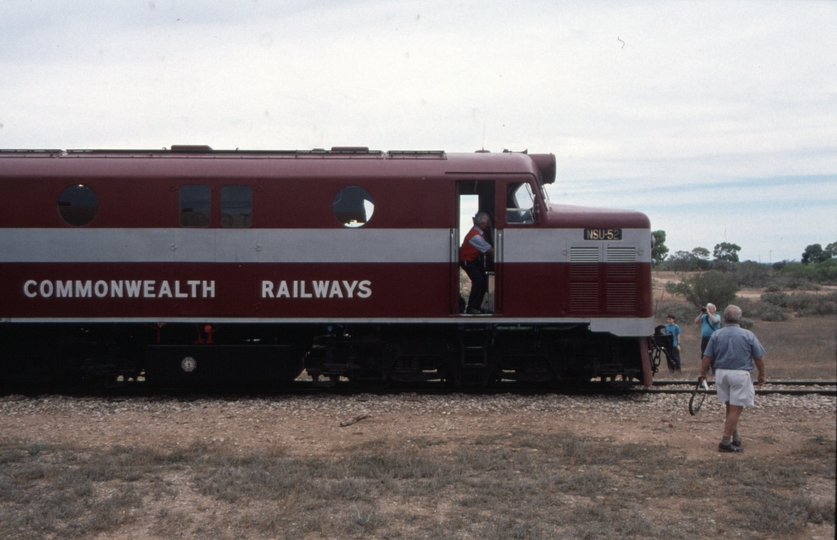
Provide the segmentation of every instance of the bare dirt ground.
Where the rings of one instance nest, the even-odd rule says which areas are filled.
[[[336,396],[331,395],[254,398],[144,398],[126,399],[8,396],[0,399],[0,432],[3,440],[17,440],[49,447],[73,447],[89,453],[114,447],[166,449],[198,447],[244,457],[262,451],[278,455],[342,460],[368,446],[395,449],[419,448],[418,452],[454,456],[464,448],[479,448],[480,441],[527,439],[571,438],[607,441],[608,445],[644,445],[679,461],[680,475],[691,476],[711,462],[721,467],[743,457],[717,453],[724,411],[711,395],[696,418],[687,411],[688,395],[597,396],[535,395],[429,395],[409,394]],[[741,427],[747,459],[783,463],[806,451],[806,440],[835,441],[835,397],[758,396],[757,406],[744,412]],[[188,480],[174,476],[168,480],[176,494],[157,514],[188,515],[190,527],[155,531],[150,520],[106,532],[98,538],[160,538],[177,531],[179,536],[200,537],[202,519],[214,517],[220,503],[198,493]],[[693,503],[661,494],[639,512],[649,522],[668,520],[679,505]],[[815,479],[805,487],[807,498],[833,506],[834,475],[830,480]],[[781,535],[788,538],[834,538],[834,523],[809,524],[803,535]],[[733,518],[714,508],[706,519],[707,534],[729,531],[717,524]],[[637,463],[636,470],[621,471],[627,481],[637,482],[654,472]],[[293,537],[284,534],[266,535],[245,533],[236,537]],[[339,537],[326,533],[304,537],[317,538]],[[532,534],[519,537],[537,538],[550,536]],[[418,537],[403,531],[397,537]],[[515,452],[538,451],[516,447]],[[707,498],[698,504],[711,506]],[[751,538],[771,538],[755,534]]]

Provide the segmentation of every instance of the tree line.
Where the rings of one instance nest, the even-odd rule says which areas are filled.
[[[708,270],[728,271],[735,268],[732,266],[740,262],[739,257],[741,246],[727,242],[721,242],[715,245],[712,252],[703,247],[696,247],[690,251],[678,251],[669,256],[669,248],[665,245],[666,239],[666,233],[662,230],[652,231],[653,242],[652,253],[652,263],[655,269],[679,272],[686,272]],[[821,244],[807,245],[801,256],[801,264],[816,264],[831,261],[837,258],[837,242],[832,242],[823,248]],[[771,264],[777,271],[793,261],[783,261]]]
[[[799,262],[791,261],[763,264],[752,261],[739,261],[740,246],[726,242],[717,243],[712,253],[706,248],[698,247],[689,252],[679,251],[669,257],[665,241],[665,231],[653,231],[654,245],[652,251],[654,269],[684,272],[679,283],[667,283],[665,291],[673,295],[682,296],[690,306],[699,307],[711,302],[720,307],[736,302],[754,319],[773,321],[785,320],[790,312],[798,316],[831,315],[837,313],[837,293],[822,291],[821,284],[837,284],[837,242],[832,242],[824,248],[818,243],[806,247]],[[742,287],[764,289],[758,301],[735,297]],[[668,305],[657,307],[668,312],[683,310],[684,317],[693,309],[686,306]],[[752,320],[747,320],[746,325],[752,325]]]

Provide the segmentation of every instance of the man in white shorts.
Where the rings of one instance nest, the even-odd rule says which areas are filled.
[[[753,406],[755,393],[750,372],[756,367],[759,371],[758,386],[766,383],[766,373],[763,360],[765,352],[757,337],[751,332],[740,327],[742,311],[738,306],[730,305],[724,311],[725,326],[712,334],[704,353],[699,381],[703,380],[714,360],[715,378],[718,401],[726,404],[726,413],[723,438],[719,446],[719,452],[743,452],[738,427],[739,418],[745,406]]]

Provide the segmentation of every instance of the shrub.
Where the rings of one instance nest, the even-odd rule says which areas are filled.
[[[699,269],[699,262],[700,260],[691,253],[683,251],[678,251],[666,260],[666,269],[676,272],[684,272],[693,271]]]
[[[833,258],[814,265],[814,280],[819,283],[826,283],[833,284],[837,283],[837,259],[833,259]]]
[[[800,316],[831,315],[837,313],[837,302],[831,299],[833,295],[819,295],[808,293],[795,293],[789,296],[788,306],[795,311]]]
[[[817,296],[810,293],[794,293],[787,296],[787,301],[786,306],[796,311],[814,306],[817,302]]]
[[[715,271],[725,273],[732,273],[735,269],[737,265],[725,260],[717,259],[712,262],[711,268]]]
[[[761,295],[760,298],[762,302],[770,304],[781,307],[788,307],[789,295],[785,293],[781,292],[766,292]]]
[[[751,261],[746,261],[736,266],[732,276],[740,286],[747,287],[763,287],[769,282],[771,275],[770,267]]]
[[[833,284],[837,283],[837,260],[833,258],[822,262],[805,264],[797,263],[788,263],[779,270],[779,274],[791,283],[800,285],[807,282]],[[799,286],[792,288],[803,288]]]
[[[695,274],[681,278],[681,283],[666,283],[666,291],[672,294],[683,295],[687,301],[698,307],[711,303],[715,304],[720,311],[734,301],[739,288],[735,280],[730,277],[714,271]]]
[[[777,292],[785,290],[820,290],[822,286],[801,276],[787,276],[775,275],[769,279],[764,286],[766,292]]]
[[[758,314],[758,318],[763,321],[768,321],[775,322],[787,320],[788,316],[780,307],[768,305],[769,306]]]
[[[735,300],[738,305],[746,315],[752,318],[756,318],[763,321],[783,321],[788,319],[787,315],[779,305],[767,302],[762,300],[758,301],[743,298]]]
[[[676,323],[680,325],[687,324],[691,322],[696,317],[697,311],[693,305],[679,301],[666,301],[657,303],[655,307],[655,317],[657,321],[664,322],[669,314],[674,315]]]

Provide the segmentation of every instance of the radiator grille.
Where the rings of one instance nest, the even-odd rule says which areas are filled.
[[[633,247],[613,246],[603,246],[605,264],[599,264],[600,247],[570,247],[569,292],[569,311],[579,313],[633,313],[636,309],[637,249]]]
[[[636,248],[632,247],[607,247],[607,262],[611,263],[628,262],[636,262]]]
[[[598,310],[598,283],[594,282],[572,282],[570,285],[570,310],[576,312],[588,312]]]
[[[572,247],[570,250],[570,263],[599,263],[599,247]]]
[[[570,247],[570,274],[569,309],[573,312],[594,312],[599,309],[599,290],[598,286],[599,276],[599,247]]]
[[[589,281],[590,279],[597,280],[598,276],[599,268],[597,264],[570,264],[570,276],[571,280],[585,280]]]
[[[626,279],[635,280],[636,276],[636,266],[633,264],[609,264],[607,267],[607,275],[608,279]]]
[[[631,282],[609,282],[607,285],[607,311],[612,312],[632,312],[635,308],[635,284]]]

